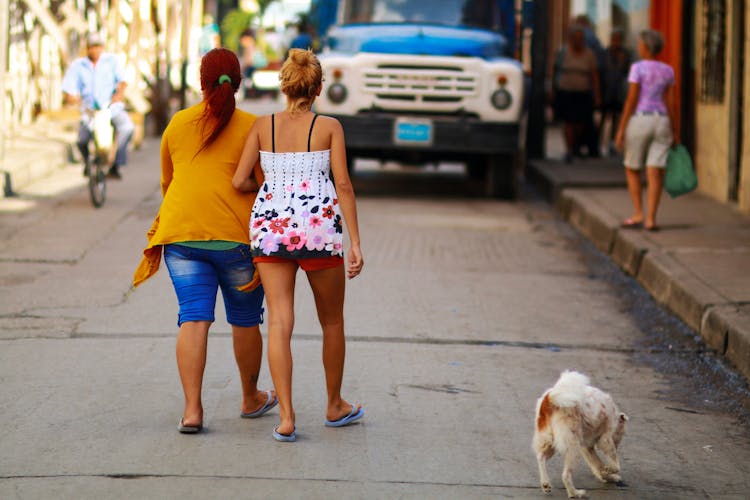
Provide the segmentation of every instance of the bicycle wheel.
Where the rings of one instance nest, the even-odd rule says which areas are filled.
[[[106,198],[106,176],[103,169],[104,163],[104,158],[97,154],[96,154],[89,158],[89,181],[88,183],[90,199],[94,207],[98,208],[102,206]]]

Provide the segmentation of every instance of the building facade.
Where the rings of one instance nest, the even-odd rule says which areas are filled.
[[[678,124],[681,140],[692,152],[699,181],[699,191],[712,198],[735,206],[744,213],[750,213],[750,98],[750,74],[745,68],[745,56],[750,48],[750,12],[745,0],[570,0],[569,9],[572,16],[585,13],[593,20],[600,40],[607,40],[612,28],[619,27],[627,33],[628,44],[634,49],[639,30],[646,28],[657,29],[665,35],[665,49],[659,58],[675,69],[678,103]]]
[[[695,98],[695,147],[694,154],[700,190],[715,199],[736,205],[743,212],[750,213],[750,103],[746,97],[750,94],[750,78],[744,64],[750,30],[750,17],[745,0],[702,0],[697,3],[694,28]]]

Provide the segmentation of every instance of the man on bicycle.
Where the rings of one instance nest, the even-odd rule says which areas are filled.
[[[127,148],[135,127],[125,109],[124,98],[126,84],[122,70],[115,55],[104,52],[104,40],[96,33],[90,33],[87,37],[87,56],[76,59],[70,65],[63,78],[62,87],[66,102],[72,104],[80,104],[82,113],[77,144],[86,165],[89,154],[88,146],[92,136],[90,114],[86,111],[110,108],[112,121],[117,137],[117,148],[115,158],[106,175],[110,178],[121,179],[119,167],[127,165]],[[84,176],[89,174],[84,167]]]

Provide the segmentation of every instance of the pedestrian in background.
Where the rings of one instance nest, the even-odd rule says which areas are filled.
[[[624,162],[629,192],[634,208],[634,214],[622,223],[623,227],[633,228],[642,226],[649,230],[657,230],[656,217],[662,191],[669,148],[675,143],[679,141],[674,118],[676,115],[674,89],[675,77],[672,67],[654,59],[663,49],[664,42],[663,37],[658,31],[645,30],[640,33],[638,44],[638,52],[641,60],[631,66],[628,78],[629,88],[616,138],[617,149],[625,148]],[[646,170],[647,186],[647,213],[643,218],[641,172],[645,165]]]
[[[254,96],[254,92],[252,78],[255,70],[254,63],[254,58],[256,50],[256,46],[255,33],[251,29],[246,29],[241,34],[239,40],[239,56],[244,80],[243,91],[243,95],[244,99],[248,99]]]
[[[292,49],[280,72],[281,90],[287,97],[286,111],[257,119],[249,135],[232,183],[240,190],[253,190],[256,186],[250,176],[259,157],[265,180],[253,205],[250,231],[253,256],[261,276],[269,309],[268,350],[269,367],[280,402],[280,422],[272,434],[277,441],[296,441],[295,414],[292,403],[292,359],[290,343],[294,325],[294,294],[297,269],[305,271],[314,296],[319,320],[323,331],[323,359],[328,397],[325,425],[333,428],[347,425],[365,416],[361,405],[349,403],[342,398],[341,391],[345,357],[345,343],[343,309],[346,274],[350,279],[359,275],[363,266],[354,193],[347,169],[344,133],[341,124],[334,118],[315,115],[310,108],[322,89],[322,70],[318,60],[310,50]],[[343,256],[343,221],[347,227],[350,242],[345,271]]]
[[[596,34],[594,25],[588,15],[581,14],[575,17],[574,23],[582,27],[584,34],[585,45],[592,50],[595,56],[598,71],[599,81],[599,94],[603,94],[604,85],[605,51]],[[597,120],[597,111],[601,107],[597,104],[589,119],[585,126],[583,134],[583,141],[587,148],[588,157],[600,157],[600,142],[599,138],[602,122],[601,116]]]
[[[228,321],[231,325],[235,358],[239,369],[242,387],[241,417],[259,417],[279,402],[272,391],[257,391],[262,354],[262,340],[258,326],[262,321],[263,291],[253,265],[249,243],[249,212],[258,187],[249,181],[245,193],[235,190],[231,183],[246,137],[256,117],[235,108],[235,92],[240,88],[241,76],[239,61],[233,52],[219,47],[210,51],[202,58],[200,72],[203,102],[176,113],[163,134],[161,145],[161,186],[163,202],[149,234],[149,241],[142,261],[134,276],[135,287],[157,271],[162,251],[179,303],[176,357],[185,397],[185,408],[177,429],[183,433],[197,433],[203,428],[202,383],[206,359],[208,331],[213,321],[217,290],[221,289]]]
[[[563,122],[566,147],[565,162],[570,163],[584,139],[584,133],[587,125],[593,118],[594,108],[599,106],[601,101],[600,97],[599,74],[594,52],[585,45],[584,30],[580,25],[574,24],[569,27],[567,38],[567,45],[558,52],[554,68],[553,85],[553,101],[556,117]]]
[[[289,49],[313,50],[313,45],[314,41],[310,31],[310,25],[306,19],[302,18],[297,24],[297,34],[291,41],[289,45]]]
[[[603,92],[602,115],[602,130],[609,130],[603,140],[608,146],[610,155],[614,155],[616,150],[613,138],[619,123],[619,119],[624,105],[628,90],[628,74],[632,60],[631,52],[624,45],[624,32],[620,29],[614,29],[611,34],[610,43],[605,52]]]
[[[124,79],[124,74],[116,56],[104,51],[104,39],[97,33],[90,33],[87,37],[87,55],[73,61],[64,76],[61,87],[67,103],[80,105],[81,117],[77,141],[77,145],[84,161],[84,175],[88,176],[87,168],[89,153],[89,144],[92,138],[93,120],[91,112],[109,108],[117,139],[116,155],[107,173],[108,178],[121,179],[119,168],[127,165],[127,149],[135,127],[125,108],[125,90],[127,85]]]
[[[216,24],[212,15],[206,14],[203,19],[203,26],[202,26],[198,42],[199,55],[202,57],[207,54],[211,50],[220,47],[221,43],[220,32],[218,24]]]

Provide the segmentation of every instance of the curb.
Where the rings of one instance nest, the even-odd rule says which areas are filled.
[[[8,173],[10,184],[14,191],[22,189],[37,180],[45,177],[66,164],[70,155],[70,147],[61,143],[50,148],[49,144],[41,151],[26,150],[9,152],[3,163],[3,171]]]
[[[726,305],[712,307],[707,312],[702,322],[701,334],[708,344],[731,361],[743,374],[746,378],[750,379],[750,305]]]
[[[51,121],[44,115],[34,123],[20,130],[6,141],[6,148],[1,169],[6,175],[6,181],[14,192],[21,189],[40,179],[45,178],[70,161],[72,147],[77,136],[77,122],[64,121]],[[15,194],[6,189],[6,196]]]
[[[559,206],[568,206],[567,215],[567,221],[582,234],[594,243],[597,248],[610,255],[615,240],[616,230],[618,224],[616,219],[599,205],[588,197],[581,190],[563,190],[560,195],[561,199]]]
[[[624,272],[633,277],[651,294],[653,298],[679,317],[700,335],[710,347],[726,357],[750,381],[750,305],[734,303],[702,281],[685,266],[659,247],[648,240],[639,232],[620,228],[618,220],[584,189],[564,189],[558,190],[559,198],[554,201],[555,208],[567,222],[613,260]]]

